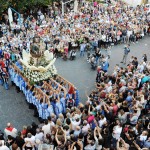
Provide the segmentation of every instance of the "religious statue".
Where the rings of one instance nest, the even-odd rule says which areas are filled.
[[[41,38],[37,35],[35,35],[34,39],[33,37],[33,42],[30,47],[30,53],[29,53],[24,50],[23,51],[22,53],[23,59],[20,59],[20,60],[23,65],[23,74],[32,81],[36,82],[47,79],[47,78],[51,77],[57,73],[57,71],[54,65],[56,58],[54,58],[53,53],[50,52],[44,48],[44,43]]]

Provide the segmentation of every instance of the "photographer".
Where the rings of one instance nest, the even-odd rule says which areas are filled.
[[[129,52],[130,52],[130,48],[128,47],[131,45],[127,44],[129,45],[126,45],[124,49],[124,53],[123,58],[121,62],[122,63],[126,64],[127,57]]]

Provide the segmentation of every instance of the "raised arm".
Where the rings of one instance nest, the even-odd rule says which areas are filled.
[[[96,129],[95,127],[94,132],[94,138],[96,142],[98,140],[96,136],[97,127]]]
[[[98,134],[99,135],[99,139],[103,139],[102,138],[100,131],[101,130],[98,126],[97,128]]]
[[[134,141],[133,142],[133,143],[137,149],[137,150],[141,150],[141,149],[138,144]]]
[[[55,137],[55,139],[58,145],[60,145],[61,144],[57,137],[58,133],[58,129],[57,129]]]

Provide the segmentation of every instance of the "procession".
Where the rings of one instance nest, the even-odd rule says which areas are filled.
[[[79,0],[52,1],[54,2],[46,7],[36,7],[22,13],[20,13],[12,7],[8,7],[2,14],[0,18],[0,103],[0,122],[0,150],[148,150],[150,147],[150,88],[150,57],[149,53],[150,47],[149,43],[150,29],[150,4],[129,3],[122,0],[93,1]],[[5,116],[13,116],[3,109],[4,103],[9,111],[13,108],[22,107],[17,109],[26,109],[21,106],[22,100],[32,116],[28,116],[31,121],[18,128],[18,120],[14,120],[10,117],[9,122],[5,122]],[[13,93],[10,101],[6,103],[5,93]],[[15,97],[20,104],[14,107]],[[91,91],[85,92],[90,87]],[[133,49],[140,51],[136,53]],[[24,97],[19,100],[19,96]],[[23,118],[28,117],[24,114]],[[76,67],[79,68],[77,73]],[[146,45],[143,41],[147,41]],[[5,123],[5,128],[2,127]]]

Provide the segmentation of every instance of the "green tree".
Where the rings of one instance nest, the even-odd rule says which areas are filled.
[[[52,3],[53,2],[57,0],[0,0],[0,14],[1,14],[10,6],[14,8],[15,9],[20,12],[21,11],[26,11],[29,7],[30,9],[43,6],[51,5]]]
[[[7,9],[9,4],[9,1],[4,0],[0,0],[0,16],[3,12],[3,11]]]

